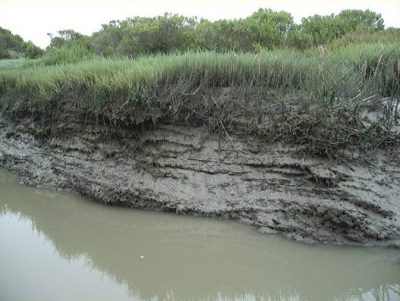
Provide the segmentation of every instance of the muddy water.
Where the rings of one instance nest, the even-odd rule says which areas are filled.
[[[251,228],[240,224],[209,219],[178,216],[102,206],[75,195],[36,189],[18,185],[14,177],[0,170],[0,301],[37,300],[263,300],[400,300],[400,250],[389,249],[337,247],[320,245],[311,246],[287,240],[277,236],[261,235]]]

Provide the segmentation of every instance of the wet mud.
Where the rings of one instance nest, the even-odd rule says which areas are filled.
[[[23,184],[76,192],[104,204],[235,220],[252,225],[264,233],[280,233],[286,237],[307,242],[319,242],[352,245],[366,245],[400,247],[400,163],[389,155],[378,152],[366,158],[355,152],[343,151],[343,160],[330,160],[306,156],[295,146],[272,144],[253,137],[211,134],[203,128],[163,124],[135,127],[119,127],[94,124],[67,118],[57,121],[50,127],[43,126],[29,118],[13,122],[0,116],[0,166],[16,173]]]

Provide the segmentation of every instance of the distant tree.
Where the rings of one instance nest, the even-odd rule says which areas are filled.
[[[288,13],[284,12],[277,12],[267,9],[260,9],[248,18],[233,20],[221,20],[213,22],[206,20],[201,20],[198,27],[196,28],[197,44],[199,48],[218,51],[254,51],[260,48],[267,48],[269,49],[284,46],[288,33],[294,24],[292,16]]]
[[[15,35],[11,33],[12,32],[8,30],[0,27],[0,48],[11,50],[12,50],[16,52],[23,52],[24,46],[24,42],[22,38],[18,35]]]
[[[346,27],[344,21],[332,14],[332,15],[323,16],[317,15],[311,16],[303,19],[300,27],[299,32],[310,37],[312,37],[313,45],[319,45],[326,44],[331,41],[343,35],[346,31]]]
[[[10,58],[10,54],[8,50],[6,48],[0,47],[0,59],[8,59]]]
[[[42,53],[41,49],[35,45],[31,42],[26,43],[19,35],[15,35],[10,31],[6,29],[0,27],[0,59],[10,58],[14,58],[32,55],[35,51],[35,57],[39,57]]]
[[[197,19],[166,13],[162,16],[151,18],[136,17],[127,19],[122,21],[112,21],[108,24],[102,25],[102,29],[93,35],[91,44],[97,53],[108,56],[114,54],[134,57],[143,53],[165,53],[180,50],[186,50],[191,47],[194,47],[195,39],[194,30],[197,25]]]
[[[277,12],[270,9],[259,9],[258,11],[252,14],[249,18],[256,20],[262,26],[270,25],[275,31],[283,36],[287,35],[294,25],[294,21],[292,16],[289,12],[281,11]]]
[[[308,32],[308,33],[304,31],[300,25],[296,25],[291,28],[291,29],[288,34],[288,36],[286,40],[286,45],[291,48],[295,48],[303,50],[311,47],[314,46],[314,38],[312,34]]]
[[[68,44],[74,43],[75,44],[80,42],[84,42],[84,40],[88,38],[88,37],[73,30],[69,29],[64,29],[66,30],[61,30],[56,33],[57,34],[48,33],[48,35],[51,39],[49,47],[50,49],[55,48],[59,48],[67,45]]]
[[[345,10],[336,15],[332,14],[326,16],[316,15],[301,19],[301,24],[295,24],[291,14],[283,11],[274,11],[270,9],[259,9],[247,18],[231,20],[224,20],[212,21],[187,17],[168,13],[157,17],[134,17],[119,21],[111,21],[107,24],[103,24],[101,30],[93,34],[89,37],[70,29],[59,31],[55,34],[49,34],[51,41],[47,51],[53,51],[54,57],[66,57],[60,61],[72,61],[74,55],[89,57],[95,54],[106,56],[120,56],[135,57],[145,54],[166,53],[190,50],[211,50],[220,52],[231,51],[256,52],[261,49],[270,49],[288,47],[303,49],[331,43],[345,35],[349,41],[354,39],[355,34],[362,31],[364,38],[369,38],[368,31],[375,33],[384,29],[383,19],[380,14],[367,10]],[[28,56],[36,56],[34,48],[30,44]],[[2,51],[0,55],[5,56],[11,52]],[[0,39],[0,49],[5,42]],[[12,45],[11,41],[5,40],[7,45]],[[56,49],[60,50],[56,56],[54,52]],[[342,44],[348,43],[344,40]]]
[[[33,59],[34,59],[38,58],[42,56],[44,52],[41,48],[38,47],[30,41],[28,41],[25,46],[26,50],[25,51],[26,57]]]
[[[245,41],[242,39],[249,38],[249,34],[246,30],[245,26],[242,26],[241,21],[235,20],[220,20],[213,22],[206,20],[201,20],[199,25],[197,29],[198,39],[198,47],[202,49],[218,51],[238,50],[244,47]]]
[[[346,31],[353,31],[360,28],[366,28],[376,30],[384,30],[384,21],[381,14],[368,10],[343,10],[336,16],[343,21],[346,27]]]
[[[124,35],[128,32],[124,28],[124,24],[121,25],[121,21],[112,20],[107,24],[103,24],[101,30],[94,33],[91,37],[91,45],[96,53],[100,55],[107,56],[111,56],[120,53],[119,45],[120,45]]]

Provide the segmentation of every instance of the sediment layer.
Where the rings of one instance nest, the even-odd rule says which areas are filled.
[[[279,233],[287,237],[308,242],[325,242],[339,244],[370,245],[400,247],[400,163],[379,152],[367,160],[362,160],[355,154],[348,155],[347,159],[340,162],[303,156],[298,147],[265,142],[253,137],[215,135],[199,127],[186,127],[164,124],[127,128],[103,126],[72,119],[59,120],[50,127],[42,126],[28,118],[13,122],[0,116],[0,166],[16,172],[24,184],[54,189],[74,191],[104,204],[237,220],[254,226],[264,233]]]

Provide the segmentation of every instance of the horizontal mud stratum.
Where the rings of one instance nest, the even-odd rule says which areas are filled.
[[[181,127],[161,124],[147,129],[110,128],[91,124],[83,124],[77,121],[57,122],[50,128],[44,128],[27,119],[14,123],[0,118],[0,165],[17,173],[23,183],[36,186],[74,191],[101,203],[185,214],[207,216],[237,220],[254,226],[264,233],[279,233],[287,237],[309,242],[317,241],[341,244],[372,245],[400,247],[400,163],[389,156],[378,154],[366,160],[347,154],[347,158],[340,163],[327,160],[303,157],[296,147],[265,143],[253,137],[220,136],[211,134],[200,128]]]

